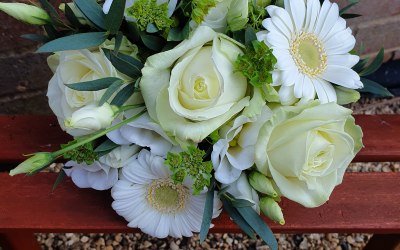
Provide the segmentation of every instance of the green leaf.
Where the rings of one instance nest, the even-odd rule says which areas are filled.
[[[103,49],[104,52],[106,56],[117,70],[124,74],[133,78],[135,78],[141,76],[141,70],[144,66],[140,61],[130,56],[120,53],[114,53],[110,50],[106,49]]]
[[[106,30],[106,26],[105,21],[106,17],[101,7],[97,2],[96,0],[74,0],[75,3],[78,8],[83,14],[86,18],[89,21],[99,28],[99,29]]]
[[[112,2],[110,9],[105,19],[105,24],[107,29],[111,34],[115,34],[118,32],[123,20],[124,16],[125,6],[126,0],[117,0]]]
[[[57,24],[58,23],[60,22],[60,17],[58,13],[52,5],[46,0],[39,0],[39,1],[45,11],[46,10],[48,12],[53,22]]]
[[[278,250],[278,244],[274,235],[270,228],[269,228],[260,216],[250,207],[238,207],[236,208],[239,213],[244,219],[272,250]]]
[[[200,232],[200,243],[204,242],[207,236],[209,229],[210,228],[212,219],[214,202],[214,180],[211,180],[211,185],[207,193],[206,200],[204,208],[203,217]]]
[[[189,22],[181,29],[178,27],[173,28],[169,31],[167,39],[167,41],[182,41],[188,38],[189,37],[190,29]]]
[[[245,45],[247,46],[251,46],[251,45],[253,41],[257,40],[257,37],[255,32],[253,28],[252,27],[248,27],[246,30],[245,35]]]
[[[49,41],[50,40],[49,37],[45,36],[46,35],[34,34],[25,34],[20,36],[22,37],[22,38],[37,42],[41,42],[45,43]]]
[[[123,38],[123,34],[122,32],[118,32],[115,38],[115,40],[114,53],[117,54],[121,46]]]
[[[237,31],[233,32],[233,39],[234,39],[240,43],[245,44],[246,40],[245,39],[245,30],[239,30],[241,31]]]
[[[235,198],[232,202],[232,204],[233,206],[238,208],[239,207],[251,207],[255,205],[254,203],[247,200],[241,199],[237,199]]]
[[[94,152],[96,152],[97,153],[99,157],[103,156],[109,153],[121,145],[116,144],[109,139],[107,138],[106,140],[97,147],[95,148]]]
[[[83,26],[80,22],[78,18],[76,16],[73,11],[69,6],[68,4],[65,4],[65,15],[67,19],[73,26],[77,28],[81,28]]]
[[[361,16],[363,15],[357,14],[342,14],[341,17],[345,19],[349,19],[356,18]]]
[[[357,1],[351,1],[351,3],[340,10],[339,15],[343,16],[341,15],[343,14],[348,10],[354,6],[359,3],[359,0],[355,0]]]
[[[365,78],[361,78],[362,83],[363,81],[364,87],[364,88],[358,90],[361,92],[366,92],[370,93],[383,97],[393,97],[393,94],[389,92],[386,88],[381,85],[380,84],[373,81]]]
[[[159,31],[156,25],[152,24],[154,23],[149,23],[146,28],[146,32],[151,33],[155,33]]]
[[[377,70],[378,70],[381,65],[382,65],[384,58],[384,48],[382,48],[377,55],[373,61],[365,68],[359,73],[361,77],[362,76],[366,76],[369,75],[373,73]]]
[[[123,84],[123,80],[118,80],[114,82],[107,88],[107,90],[106,91],[101,98],[98,105],[101,106],[118,90]]]
[[[135,90],[135,85],[133,84],[129,84],[126,86],[121,90],[118,93],[113,100],[112,99],[111,105],[119,106],[119,107],[121,106],[134,94]]]
[[[47,43],[40,47],[37,51],[37,53],[55,52],[59,51],[72,50],[77,50],[95,47],[101,45],[106,40],[107,36],[104,32],[90,32],[88,33],[82,33],[68,36],[57,39]]]
[[[360,60],[355,66],[354,65],[352,69],[358,73],[360,73],[367,64],[369,60],[369,58],[364,59]]]
[[[121,79],[114,77],[106,77],[108,78],[103,78],[91,81],[75,83],[71,84],[65,84],[68,88],[79,91],[96,91],[108,88],[110,86],[115,82],[118,81],[122,81]]]
[[[154,51],[159,52],[161,51],[165,44],[166,43],[164,39],[160,37],[151,35],[147,35],[145,32],[141,32],[140,35],[140,37],[144,45],[148,48]]]
[[[221,202],[222,200],[224,209],[233,220],[251,239],[255,240],[257,238],[256,237],[252,228],[243,218],[239,213],[236,208],[232,206],[232,205],[225,197],[221,197]]]
[[[62,168],[57,176],[55,183],[54,183],[52,188],[52,192],[54,192],[54,191],[57,187],[62,181],[66,175],[66,174]]]

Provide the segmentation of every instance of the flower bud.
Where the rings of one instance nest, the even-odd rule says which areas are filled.
[[[260,201],[260,208],[262,212],[262,213],[272,220],[284,226],[285,222],[283,215],[282,210],[279,205],[273,198],[267,197],[263,197]]]
[[[107,102],[100,107],[93,103],[83,107],[72,113],[72,116],[64,121],[66,128],[75,128],[80,129],[91,130],[95,131],[106,128],[111,125],[111,123],[114,118],[114,108],[110,105]]]
[[[51,164],[55,159],[52,153],[44,152],[39,152],[41,153],[36,153],[31,157],[26,160],[17,166],[17,167],[10,171],[10,176],[12,176],[23,173],[32,174],[34,171],[39,170]]]
[[[337,103],[340,105],[345,105],[351,103],[357,102],[360,98],[360,94],[358,91],[351,89],[346,88],[339,86],[335,86],[335,89],[337,97]]]
[[[29,24],[36,25],[43,25],[49,23],[51,21],[49,16],[46,11],[38,7],[31,5],[20,3],[0,3],[0,10],[3,11],[12,17],[18,20]]]
[[[254,171],[250,173],[249,178],[250,185],[256,190],[259,192],[263,193],[275,198],[276,197],[278,197],[278,193],[275,190],[270,179],[264,175],[256,171]]]

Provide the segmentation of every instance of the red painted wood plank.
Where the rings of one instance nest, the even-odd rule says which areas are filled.
[[[110,205],[112,201],[109,191],[100,191],[76,188],[69,179],[64,182],[51,194],[51,188],[57,174],[42,173],[32,177],[20,176],[10,177],[5,173],[0,173],[0,232],[12,232],[18,230],[29,232],[136,232],[137,230],[126,228],[126,222],[113,211]],[[304,208],[288,200],[283,200],[282,205],[287,223],[284,227],[266,220],[275,233],[312,232],[337,232],[400,233],[400,194],[399,189],[400,173],[347,173],[344,179],[344,183],[335,189],[329,202],[321,207],[312,209]],[[239,232],[237,227],[225,213],[213,222],[215,226],[212,232]]]
[[[53,116],[0,116],[0,162],[7,163],[13,163],[25,160],[24,154],[41,151],[53,151],[58,149],[59,144],[65,143],[72,138],[60,129],[56,120]],[[400,161],[400,115],[357,115],[356,122],[363,128],[364,134],[364,143],[365,147],[358,155],[355,160],[356,162],[381,161]]]

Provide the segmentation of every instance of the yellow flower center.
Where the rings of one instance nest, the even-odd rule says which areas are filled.
[[[194,88],[195,91],[199,94],[207,90],[207,85],[205,83],[205,79],[202,77],[197,77],[195,81]]]
[[[183,210],[190,194],[188,189],[184,186],[179,184],[175,184],[169,179],[159,179],[161,180],[156,180],[151,183],[148,189],[147,200],[150,205],[155,209],[162,213],[171,213],[175,214]]]
[[[301,73],[310,77],[310,78],[314,78],[322,74],[325,70],[327,66],[327,55],[322,43],[314,34],[302,32],[293,39],[290,44],[290,52],[295,63]]]

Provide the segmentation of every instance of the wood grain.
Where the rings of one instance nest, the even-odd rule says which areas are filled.
[[[138,230],[126,227],[127,223],[112,210],[111,205],[112,199],[109,191],[97,191],[90,189],[79,189],[67,178],[55,191],[51,192],[52,185],[56,177],[55,173],[41,173],[32,177],[21,176],[11,177],[4,173],[0,173],[0,232],[24,231],[29,232],[138,232]],[[283,200],[282,205],[287,225],[281,226],[265,219],[275,233],[314,232],[331,232],[400,233],[400,194],[399,189],[400,173],[350,173],[345,176],[343,184],[337,187],[326,204],[318,208],[311,209],[303,207],[286,199]],[[241,232],[224,212],[219,218],[213,221],[215,225],[212,232]]]

